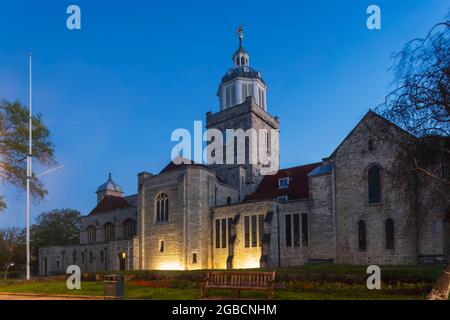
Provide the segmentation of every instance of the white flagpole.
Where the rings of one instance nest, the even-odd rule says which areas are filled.
[[[30,52],[29,59],[29,152],[27,158],[27,169],[26,192],[26,279],[30,281],[30,182],[32,175],[32,55]]]

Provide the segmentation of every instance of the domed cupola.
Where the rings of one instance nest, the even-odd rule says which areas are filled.
[[[124,193],[120,185],[116,184],[112,179],[111,172],[107,181],[108,182],[106,182],[98,187],[96,192],[97,194],[97,202],[99,203],[104,197],[109,196],[123,197]]]
[[[233,61],[234,67],[229,70],[222,78],[218,93],[220,100],[221,111],[243,103],[244,103],[248,97],[253,97],[255,102],[263,109],[267,112],[266,103],[266,93],[268,88],[262,78],[261,73],[251,68],[249,63],[250,57],[247,51],[243,47],[243,28],[242,26],[237,29],[239,37],[239,47],[233,56]]]

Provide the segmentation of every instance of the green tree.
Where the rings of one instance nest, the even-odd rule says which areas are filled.
[[[77,244],[79,243],[80,227],[80,221],[81,215],[79,211],[71,209],[58,209],[41,213],[36,219],[36,223],[32,225],[30,230],[32,259],[31,260],[31,264],[34,269],[38,267],[39,247],[48,246],[57,246]]]
[[[10,102],[3,100],[0,104],[0,179],[21,189],[25,189],[26,185],[26,174],[29,137],[29,116],[28,109],[19,102]],[[54,163],[54,148],[50,138],[50,132],[42,120],[42,116],[38,114],[32,117],[33,154],[33,158],[42,164],[47,164]],[[33,175],[30,188],[33,199],[36,202],[44,198],[47,192],[42,183]],[[6,206],[3,196],[0,195],[0,210],[4,210]]]
[[[23,241],[23,230],[19,228],[2,228],[0,231],[0,270],[5,270],[7,266],[12,263],[15,265],[11,268],[9,268],[9,272],[23,272],[25,267],[25,244]]]

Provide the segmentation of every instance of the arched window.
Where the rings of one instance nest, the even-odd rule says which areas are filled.
[[[113,224],[109,222],[104,225],[104,241],[106,242],[114,240],[114,229],[115,229]]]
[[[369,139],[368,144],[368,148],[369,152],[372,152],[374,149],[373,140],[371,139]]]
[[[129,239],[136,235],[136,224],[135,220],[131,219],[128,219],[124,221],[123,226],[123,238],[125,239]]]
[[[90,243],[91,244],[96,242],[96,228],[93,226],[89,226],[87,229],[87,237],[88,243]]]
[[[245,58],[243,57],[241,57],[241,65],[245,65]]]
[[[156,222],[168,222],[169,220],[169,199],[166,193],[160,193],[156,199]]]
[[[227,197],[227,204],[230,205],[232,201],[231,197]]]
[[[104,260],[104,253],[102,249],[101,254],[101,261],[103,264]]]
[[[85,256],[84,252],[81,252],[81,258],[83,265],[85,262]]]
[[[364,220],[360,220],[358,223],[358,247],[360,251],[366,251],[367,249],[367,239],[366,228],[366,224]]]
[[[74,264],[76,263],[77,259],[77,254],[76,250],[73,250],[72,255],[72,260]]]
[[[393,250],[395,246],[394,237],[394,223],[392,219],[387,219],[385,223],[386,244],[386,249],[389,250]]]
[[[369,168],[368,173],[368,192],[369,204],[380,203],[381,201],[381,171],[379,166],[377,165],[373,165]]]
[[[91,252],[89,252],[89,263],[93,263],[93,253]]]

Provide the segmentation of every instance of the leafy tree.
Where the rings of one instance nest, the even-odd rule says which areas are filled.
[[[41,213],[36,219],[36,223],[31,226],[30,232],[32,257],[31,260],[31,264],[35,270],[38,265],[39,247],[46,246],[57,246],[77,244],[79,243],[80,228],[80,221],[81,215],[79,211],[71,209],[57,209],[47,212]]]
[[[19,102],[10,102],[3,100],[0,104],[0,179],[21,189],[25,189],[26,185],[26,174],[29,137],[29,110]],[[42,120],[42,116],[38,114],[32,117],[33,154],[33,158],[42,164],[48,164],[54,162],[54,148],[50,138],[50,132]],[[39,201],[45,196],[47,192],[41,182],[33,175],[30,186],[31,193],[34,201]],[[0,210],[4,210],[6,207],[5,199],[0,195]]]
[[[31,228],[31,238],[34,245],[39,246],[51,246],[79,244],[80,222],[81,215],[79,211],[71,209],[58,209],[41,213],[36,219],[36,223]]]
[[[25,244],[23,241],[23,233],[22,229],[18,228],[4,228],[0,230],[0,270],[5,270],[8,264],[14,263],[14,267],[10,268],[9,271],[23,271],[25,264]]]

